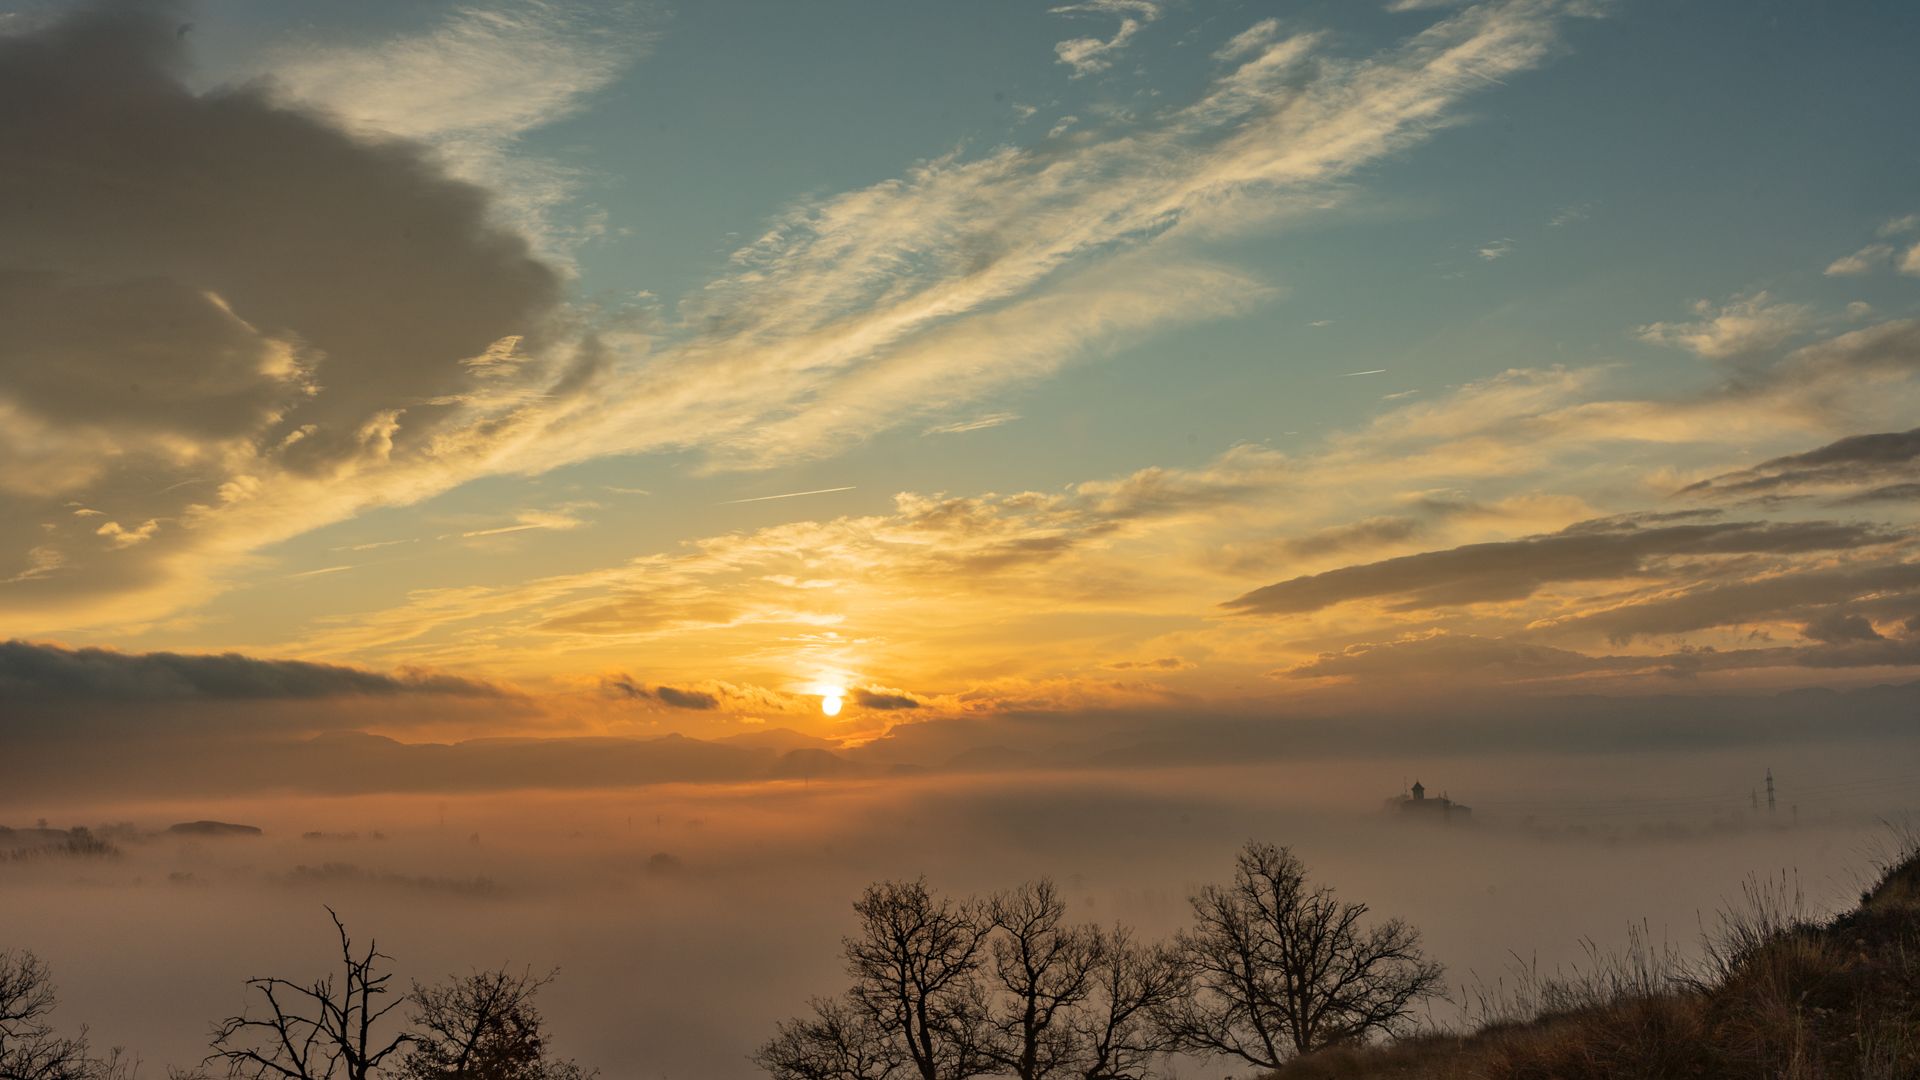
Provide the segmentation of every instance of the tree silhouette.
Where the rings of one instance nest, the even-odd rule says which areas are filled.
[[[751,1059],[777,1080],[892,1080],[907,1063],[897,1041],[881,1030],[868,1013],[840,999],[816,999],[810,1004],[814,1015],[778,1024],[775,1037],[756,1051]]]
[[[586,1072],[574,1063],[548,1060],[542,1017],[532,1002],[537,992],[554,981],[555,973],[535,977],[530,971],[514,974],[501,968],[453,978],[432,987],[413,983],[412,1046],[402,1062],[401,1075],[409,1080],[589,1080],[598,1073]]]
[[[811,1001],[811,1014],[778,1025],[775,1036],[752,1055],[752,1060],[777,1080],[959,1080],[984,1074],[1031,1080],[1144,1080],[1156,1058],[1181,1046],[1162,1016],[1183,990],[1182,967],[1171,948],[1139,946],[1123,926],[1108,931],[1065,923],[1066,906],[1053,883],[1043,878],[995,896],[984,904],[936,898],[922,882],[871,885],[854,907],[861,917],[860,934],[843,940],[854,985],[844,997]]]
[[[0,952],[0,1079],[13,1080],[80,1080],[96,1075],[84,1034],[75,1038],[58,1037],[45,1019],[58,1003],[49,967],[30,951]]]
[[[905,1059],[922,1080],[964,1080],[987,1073],[993,1065],[986,1048],[986,1006],[977,977],[985,940],[992,927],[977,904],[935,897],[922,879],[912,882],[882,882],[868,887],[854,907],[860,918],[860,933],[843,941],[852,985],[848,1000],[880,1031],[899,1046]]]
[[[1178,954],[1166,944],[1139,945],[1127,928],[1117,926],[1097,933],[1096,954],[1088,996],[1071,1018],[1076,1047],[1075,1074],[1083,1080],[1145,1080],[1155,1059],[1180,1047],[1179,1035],[1165,1023],[1165,1013],[1184,997],[1188,989]]]
[[[49,966],[30,951],[0,951],[0,1080],[131,1080],[139,1064],[115,1048],[104,1057],[93,1057],[84,1027],[73,1037],[58,1036],[47,1020],[58,1001]],[[190,1080],[186,1075],[170,1070],[169,1077]]]
[[[1238,856],[1233,884],[1206,887],[1190,898],[1197,923],[1170,943],[1140,944],[1124,926],[1107,930],[1066,924],[1066,905],[1050,880],[1033,881],[981,903],[936,897],[923,881],[874,883],[855,904],[860,931],[842,941],[853,986],[842,998],[813,1000],[810,1015],[780,1024],[751,1059],[777,1080],[962,1080],[990,1074],[1030,1080],[1146,1080],[1159,1058],[1178,1051],[1236,1056],[1262,1068],[1276,1068],[1301,1052],[1403,1030],[1420,1000],[1439,993],[1441,968],[1422,956],[1417,932],[1396,919],[1365,928],[1366,905],[1339,901],[1328,887],[1308,887],[1304,865],[1285,847],[1250,842]]]
[[[868,887],[853,907],[860,920],[858,934],[842,940],[851,986],[841,1002],[815,1001],[812,1016],[781,1024],[774,1039],[759,1049],[752,1058],[780,1080],[890,1080],[902,1074],[926,1080],[964,1080],[989,1073],[994,1068],[986,997],[979,976],[992,923],[982,905],[935,896],[923,880],[879,882]]]
[[[1239,855],[1232,885],[1205,887],[1191,899],[1197,925],[1178,939],[1182,960],[1192,981],[1191,995],[1176,1003],[1168,1018],[1188,1050],[1235,1055],[1257,1066],[1275,1068],[1291,1056],[1328,1045],[1359,1040],[1376,1033],[1392,1034],[1409,1023],[1415,1002],[1438,993],[1442,969],[1422,956],[1417,932],[1397,919],[1362,930],[1366,905],[1339,901],[1328,887],[1308,888],[1304,865],[1288,848],[1250,842]]]
[[[1073,1074],[1080,1047],[1077,1028],[1069,1020],[1093,990],[1102,937],[1090,927],[1063,926],[1066,908],[1051,880],[1041,879],[996,896],[987,906],[988,919],[998,932],[991,943],[988,971],[998,1000],[989,1015],[993,1037],[988,1050],[998,1065],[1023,1080],[1041,1080]]]
[[[338,933],[342,970],[339,984],[331,973],[305,985],[274,977],[252,978],[246,984],[263,997],[267,1016],[256,1017],[246,1014],[231,1017],[215,1025],[208,1062],[223,1061],[231,1076],[254,1080],[369,1080],[378,1076],[384,1062],[414,1039],[405,1031],[389,1036],[375,1034],[383,1018],[406,1001],[404,995],[385,1002],[392,973],[377,971],[381,961],[391,960],[370,942],[363,953],[356,954],[346,928],[330,906],[327,910]]]

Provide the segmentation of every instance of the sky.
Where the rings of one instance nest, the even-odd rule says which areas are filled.
[[[331,905],[416,979],[493,964],[561,972],[541,999],[558,1047],[613,1076],[744,1078],[773,1025],[842,980],[838,943],[865,882],[923,875],[952,896],[1052,876],[1078,918],[1166,937],[1249,837],[1292,846],[1320,882],[1416,926],[1455,990],[1522,964],[1553,972],[1638,934],[1691,951],[1716,910],[1777,881],[1818,916],[1848,905],[1920,778],[1920,138],[1919,7],[1736,0],[652,0],[0,1],[0,827],[0,948],[29,947],[54,965],[64,1026],[162,1063],[192,1063],[251,975],[320,971]],[[1413,783],[1473,807],[1472,828],[1415,829],[1382,802]],[[33,857],[39,824],[100,828],[117,858]],[[219,840],[166,828],[205,819],[258,825],[263,835]]]
[[[0,698],[17,744],[217,740],[262,762],[260,740],[352,730],[408,744],[516,736],[742,739],[738,777],[787,752],[864,749],[887,762],[1449,738],[1455,747],[1822,736],[1851,724],[1876,738],[1910,718],[1911,690],[1840,718],[1813,706],[1907,681],[1920,665],[1920,12],[1896,3],[1211,1],[0,4]],[[400,754],[384,744],[324,743],[328,753]]]

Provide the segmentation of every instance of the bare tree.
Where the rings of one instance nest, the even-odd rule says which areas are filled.
[[[0,1080],[96,1080],[125,1073],[118,1051],[105,1060],[92,1058],[84,1029],[74,1037],[59,1037],[46,1019],[58,1002],[49,966],[29,951],[0,951]]]
[[[1119,926],[1097,934],[1097,958],[1087,999],[1072,1018],[1078,1052],[1074,1073],[1083,1080],[1145,1080],[1155,1059],[1180,1047],[1179,1035],[1164,1022],[1164,1014],[1186,995],[1186,982],[1178,953],[1166,944],[1141,945],[1134,942],[1130,930]]]
[[[812,1015],[783,1023],[751,1059],[776,1080],[958,1080],[990,1074],[1042,1080],[1145,1080],[1157,1058],[1184,1045],[1165,1019],[1185,990],[1184,967],[1172,946],[1137,946],[1129,930],[1067,925],[1065,904],[1052,882],[1042,879],[998,895],[985,903],[958,903],[932,895],[923,881],[880,883],[869,887],[855,906],[861,917],[860,934],[844,940],[853,987],[844,997],[811,1002]]]
[[[965,1080],[986,1074],[994,1067],[986,995],[979,977],[992,921],[980,905],[935,896],[923,880],[869,885],[854,907],[860,921],[858,933],[843,940],[848,973],[854,982],[842,1002],[815,1002],[813,1017],[782,1024],[776,1036],[753,1057],[777,1077],[799,1080],[886,1080],[905,1075],[927,1080]]]
[[[839,999],[817,999],[811,1003],[814,1015],[779,1024],[776,1036],[752,1055],[752,1060],[776,1080],[893,1080],[907,1064],[899,1044],[879,1028],[868,1014]]]
[[[986,1046],[986,1003],[978,978],[985,940],[993,928],[977,904],[934,896],[923,879],[912,882],[884,882],[869,886],[854,906],[861,922],[859,934],[843,941],[852,986],[848,1000],[899,1045],[910,1068],[923,1080],[964,1080],[987,1073],[993,1065]]]
[[[1291,1056],[1329,1045],[1397,1032],[1411,1021],[1416,1002],[1439,993],[1442,968],[1421,955],[1417,931],[1396,919],[1362,930],[1366,905],[1339,901],[1328,887],[1308,888],[1304,865],[1288,848],[1250,842],[1238,857],[1235,881],[1229,886],[1208,886],[1191,898],[1197,925],[1179,937],[1182,956],[1192,980],[1192,994],[1173,1012],[1174,1024],[1188,1050],[1236,1055],[1259,1067],[1275,1068]]]
[[[262,995],[268,1015],[258,1018],[244,1013],[215,1025],[208,1062],[224,1061],[230,1076],[247,1080],[369,1080],[380,1075],[384,1062],[414,1039],[405,1031],[389,1037],[374,1032],[384,1017],[406,1001],[404,995],[385,1002],[392,973],[377,971],[381,961],[391,960],[370,941],[363,953],[356,954],[346,928],[330,906],[327,910],[338,933],[343,970],[338,986],[332,973],[305,985],[274,977],[249,979],[247,985]]]
[[[453,978],[432,987],[413,983],[413,1044],[403,1061],[401,1075],[409,1080],[589,1080],[598,1073],[586,1071],[571,1061],[555,1061],[548,1058],[543,1019],[531,999],[554,980],[555,971],[538,977],[527,971],[516,974],[498,968]]]
[[[72,1037],[57,1036],[46,1018],[58,1004],[49,966],[29,951],[0,951],[0,1080],[131,1080],[139,1072],[140,1062],[120,1048],[109,1050],[104,1057],[93,1056],[84,1026]],[[169,1068],[169,1080],[196,1080],[193,1075]]]
[[[991,944],[989,972],[999,1000],[989,1014],[994,1036],[989,1049],[997,1064],[1022,1080],[1040,1080],[1073,1074],[1079,1049],[1076,1026],[1070,1020],[1092,991],[1102,937],[1089,927],[1063,926],[1066,908],[1051,880],[1041,879],[996,896],[988,905],[988,919],[998,932]]]

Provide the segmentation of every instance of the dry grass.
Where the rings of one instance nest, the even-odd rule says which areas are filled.
[[[1703,929],[1703,959],[1684,965],[1677,950],[1651,940],[1643,925],[1630,934],[1626,949],[1608,953],[1587,942],[1585,962],[1574,970],[1545,976],[1533,965],[1516,962],[1503,978],[1462,991],[1473,1032],[1463,1035],[1429,1035],[1380,1046],[1332,1048],[1296,1059],[1271,1080],[1784,1080],[1915,1080],[1920,1077],[1920,828],[1896,829],[1858,908],[1828,921],[1811,917],[1792,876],[1748,881],[1740,904]]]

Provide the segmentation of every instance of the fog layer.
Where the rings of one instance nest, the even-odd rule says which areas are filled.
[[[871,879],[925,875],[940,890],[983,893],[1047,874],[1061,885],[1075,919],[1126,922],[1152,937],[1182,926],[1191,888],[1229,876],[1234,849],[1251,837],[1295,846],[1315,878],[1421,928],[1452,984],[1499,976],[1516,954],[1549,968],[1578,958],[1580,937],[1619,944],[1631,922],[1684,947],[1751,874],[1793,873],[1812,905],[1840,907],[1854,895],[1882,817],[1899,811],[1919,765],[1909,743],[1855,743],[1798,760],[1768,760],[1762,751],[1347,762],[876,779],[478,795],[272,796],[134,803],[0,804],[0,823],[14,826],[131,823],[118,857],[0,862],[0,947],[32,947],[56,967],[65,1024],[90,1023],[99,1044],[123,1043],[153,1062],[197,1060],[208,1023],[245,1005],[245,977],[320,975],[331,945],[323,904],[334,905],[356,935],[377,937],[403,977],[427,980],[492,964],[562,968],[544,1002],[559,1050],[616,1076],[734,1080],[755,1075],[744,1055],[810,996],[840,990],[839,938],[851,928],[850,899]],[[1473,827],[1425,827],[1384,812],[1381,802],[1413,779],[1475,807]],[[212,818],[261,826],[258,839],[150,836],[170,823]],[[1769,766],[1779,782],[1771,816],[1761,786]]]

